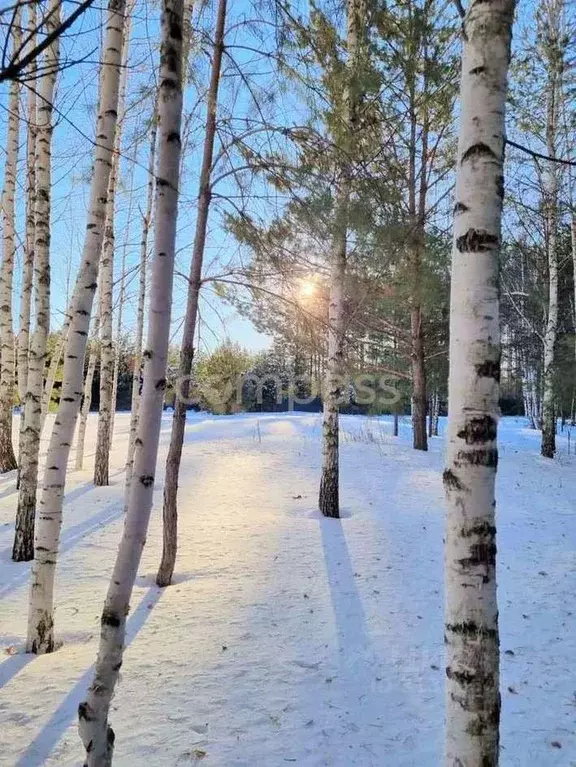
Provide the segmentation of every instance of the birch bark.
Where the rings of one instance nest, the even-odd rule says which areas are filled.
[[[4,169],[5,178],[2,200],[3,226],[3,253],[0,274],[0,474],[17,469],[12,440],[13,402],[14,390],[14,342],[12,305],[14,260],[15,252],[15,203],[16,177],[19,147],[19,104],[20,86],[16,80],[10,82],[7,125],[7,150]],[[22,38],[21,19],[21,5],[14,10],[11,27],[13,49],[17,51],[20,47]]]
[[[500,365],[499,286],[502,205],[504,185],[505,110],[514,8],[514,0],[471,0],[464,18],[459,137],[454,216],[454,240],[452,258],[448,442],[444,478],[446,497],[445,590],[446,695],[446,764],[452,767],[493,767],[498,764],[500,703],[499,684],[499,644],[496,577],[495,483],[497,464],[497,433]]]
[[[27,387],[30,334],[30,324],[34,263],[36,184],[36,147],[37,125],[36,88],[30,88],[27,92],[27,148],[26,177],[26,210],[25,214],[26,226],[19,319],[19,332],[17,340],[18,357],[17,368],[18,392],[21,408],[19,452],[18,466],[20,470],[22,462],[21,454],[23,441],[25,399]],[[36,42],[36,26],[37,22],[36,3],[32,2],[28,7],[28,32],[30,50],[34,49]],[[35,78],[36,64],[32,63],[30,69],[31,78]],[[19,474],[18,489],[20,480]]]
[[[130,427],[125,476],[125,506],[127,509],[133,471],[134,457],[139,417],[141,394],[142,370],[142,357],[147,274],[148,243],[153,207],[155,184],[154,172],[157,135],[157,125],[158,103],[156,99],[154,106],[151,124],[148,172],[148,183],[146,212],[143,217],[140,251],[139,284],[133,373],[132,386]]]
[[[106,487],[109,483],[109,466],[114,378],[113,312],[114,259],[115,241],[115,211],[116,191],[120,165],[120,152],[122,144],[122,129],[125,117],[125,106],[128,69],[129,43],[133,0],[128,0],[126,7],[127,16],[124,28],[122,47],[122,63],[118,102],[119,106],[119,117],[117,122],[107,198],[106,220],[100,268],[101,272],[100,281],[100,392],[97,437],[94,472],[94,485]]]
[[[20,464],[20,481],[13,555],[14,561],[30,561],[34,555],[34,536],[40,441],[42,426],[42,404],[44,373],[50,322],[50,233],[51,199],[51,151],[53,127],[53,105],[57,70],[59,59],[59,41],[57,37],[47,50],[44,65],[46,73],[42,77],[39,85],[38,122],[36,138],[35,171],[37,188],[33,218],[35,237],[34,249],[35,255],[36,310],[35,329],[30,346],[27,370],[24,412],[24,426],[21,432]],[[47,17],[47,34],[59,27],[61,0],[51,0]],[[28,322],[30,309],[28,305]]]
[[[218,97],[224,41],[227,0],[219,0],[218,5],[210,81],[208,94],[203,157],[199,185],[197,216],[194,244],[189,276],[187,302],[181,347],[179,369],[170,443],[166,464],[163,511],[163,552],[156,580],[158,586],[166,586],[171,583],[177,552],[177,492],[190,386],[190,378],[194,353],[194,344],[203,261],[211,195],[211,175],[216,125]]]
[[[54,632],[53,609],[54,580],[62,516],[62,508],[68,459],[77,418],[81,403],[84,361],[92,307],[97,284],[100,254],[102,246],[107,194],[117,117],[122,41],[125,0],[109,0],[102,65],[94,167],[91,183],[87,226],[82,259],[70,311],[70,323],[64,355],[64,369],[62,393],[48,449],[42,495],[36,523],[35,556],[32,568],[28,624],[27,651],[37,653],[51,652],[54,648]]]
[[[95,315],[88,364],[84,381],[83,394],[80,411],[80,417],[78,425],[77,440],[75,462],[75,470],[79,471],[83,469],[83,465],[85,448],[85,440],[88,418],[90,411],[92,399],[92,391],[94,378],[98,357],[98,351],[100,328],[100,310],[98,309]]]
[[[164,395],[169,344],[177,217],[179,172],[181,145],[182,83],[181,79],[183,0],[163,0],[159,114],[159,156],[156,189],[155,249],[153,267],[144,382],[132,487],[121,541],[101,619],[101,637],[93,682],[88,691],[87,700],[79,705],[79,730],[86,752],[86,767],[106,767],[112,763],[115,735],[108,723],[109,708],[123,658],[126,619],[133,587],[145,541],[152,503]]]

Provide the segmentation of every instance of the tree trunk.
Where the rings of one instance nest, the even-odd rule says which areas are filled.
[[[344,286],[346,267],[347,233],[347,223],[350,189],[346,179],[339,193],[336,209],[337,232],[334,238],[330,279],[329,316],[327,372],[323,400],[323,408],[322,473],[319,494],[319,509],[324,516],[335,518],[340,517],[339,494],[339,406],[341,395],[344,334]]]
[[[554,394],[555,350],[558,321],[558,182],[557,168],[554,163],[549,163],[544,176],[544,205],[547,233],[546,242],[548,265],[548,311],[544,342],[543,393],[542,402],[542,432],[541,453],[543,457],[553,458],[556,450],[556,424]],[[561,56],[558,51],[558,45],[560,34],[562,0],[544,5],[546,17],[542,26],[542,40],[548,73],[547,91],[546,136],[547,151],[550,157],[556,157],[559,108]]]
[[[18,82],[14,80],[10,84],[7,125],[7,149],[4,168],[5,178],[2,200],[3,220],[3,255],[0,276],[0,467],[1,474],[18,468],[12,442],[12,432],[14,384],[14,344],[12,306],[12,291],[15,249],[15,200],[16,178],[19,144],[19,99],[20,87]],[[21,21],[21,7],[19,3],[13,13],[11,31],[13,50],[18,52],[22,38]]]
[[[87,700],[79,705],[79,730],[86,752],[86,767],[106,767],[113,762],[114,734],[108,723],[109,709],[123,657],[126,620],[132,591],[145,541],[151,510],[165,387],[170,328],[177,217],[182,101],[181,66],[183,0],[163,0],[159,114],[160,132],[156,198],[155,254],[153,268],[144,382],[134,470],[134,476],[124,528],[102,615],[100,644],[93,682],[88,691]]]
[[[20,482],[13,551],[12,556],[15,561],[30,561],[34,555],[34,534],[40,441],[42,426],[42,409],[43,381],[50,321],[50,225],[51,203],[51,148],[53,128],[52,117],[56,75],[59,59],[59,42],[57,37],[47,50],[44,65],[46,72],[40,79],[35,164],[37,189],[35,210],[32,217],[35,228],[36,323],[31,345],[28,365],[21,450]],[[47,34],[58,28],[60,21],[60,0],[51,0],[47,24]],[[30,310],[28,305],[28,320]]]
[[[99,140],[95,148],[95,160],[91,184],[87,226],[82,259],[70,311],[71,318],[64,356],[64,369],[62,393],[48,449],[35,541],[35,556],[32,571],[28,625],[27,651],[36,653],[51,652],[54,648],[53,617],[53,599],[54,579],[62,517],[62,508],[68,460],[78,413],[81,405],[84,361],[92,307],[98,279],[98,270],[103,238],[107,194],[117,115],[125,0],[110,0],[104,45],[97,132]]]
[[[148,239],[152,214],[155,184],[154,180],[155,158],[157,131],[157,121],[158,103],[156,99],[151,122],[149,159],[148,170],[148,185],[146,213],[143,218],[142,233],[140,247],[140,259],[139,286],[133,373],[131,404],[131,414],[125,482],[125,508],[127,509],[130,491],[133,468],[136,436],[138,427],[141,392],[143,333],[146,290],[148,247]]]
[[[350,158],[357,138],[357,106],[361,98],[358,82],[352,82],[357,75],[363,38],[366,32],[367,14],[364,0],[347,0],[347,82],[345,86],[343,124],[344,135],[343,158],[340,162],[340,173],[334,209],[334,230],[330,274],[329,318],[328,339],[328,355],[323,400],[322,471],[319,492],[319,509],[323,516],[335,518],[340,517],[339,490],[339,407],[341,394],[345,321],[344,310],[344,296],[347,254],[347,237],[352,168]]]
[[[75,470],[79,471],[83,469],[83,463],[85,447],[85,439],[88,419],[91,407],[93,382],[95,373],[96,366],[99,354],[100,312],[98,308],[94,320],[92,338],[92,342],[90,346],[89,360],[84,381],[83,393],[80,411],[80,417],[78,425],[77,440],[75,462]]]
[[[187,301],[180,356],[180,361],[169,450],[166,463],[163,512],[163,552],[156,580],[158,586],[166,586],[171,583],[177,552],[177,491],[189,393],[189,386],[194,350],[194,343],[203,260],[211,196],[211,174],[216,126],[218,95],[224,40],[227,0],[219,0],[218,6],[210,82],[207,100],[207,111],[201,173],[199,183],[198,205],[195,236],[190,270]]]
[[[35,225],[36,183],[36,147],[37,125],[36,88],[30,88],[27,92],[28,117],[27,122],[26,199],[25,220],[26,224],[19,319],[17,370],[18,392],[21,409],[17,488],[20,488],[20,470],[22,463],[22,448],[24,440],[23,434],[25,421],[24,415],[27,386],[30,345],[30,326],[34,263]],[[34,49],[36,42],[36,27],[37,23],[36,4],[32,2],[28,7],[28,34],[30,38],[30,50]],[[30,68],[30,75],[34,80],[36,68],[34,62]]]
[[[58,368],[62,359],[68,336],[70,324],[70,313],[71,309],[69,308],[61,331],[62,337],[57,350],[54,353],[51,358],[50,363],[43,390],[41,420],[43,429],[45,421],[49,411],[50,407],[55,380]]]
[[[505,135],[505,110],[514,7],[514,0],[471,0],[464,18],[459,138],[454,215],[454,242],[452,260],[448,441],[444,482],[447,509],[445,558],[446,725],[446,764],[452,767],[496,767],[499,756],[499,644],[496,577],[495,483],[497,466],[497,433],[500,365],[499,278]]]
[[[121,77],[118,96],[119,115],[116,130],[107,198],[106,219],[100,269],[100,392],[97,437],[94,472],[94,485],[105,486],[109,485],[109,462],[111,438],[112,406],[114,383],[113,307],[115,228],[115,207],[116,189],[120,166],[121,137],[124,118],[128,68],[129,42],[133,0],[126,2],[126,19],[123,36]]]

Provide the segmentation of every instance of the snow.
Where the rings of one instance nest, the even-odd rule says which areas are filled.
[[[162,476],[171,416],[164,417],[154,514],[128,621],[128,648],[110,720],[116,732],[115,766],[214,765],[245,767],[385,765],[431,767],[442,763],[443,693],[442,542],[443,531],[442,438],[434,438],[427,454],[411,450],[409,421],[402,421],[399,439],[393,437],[391,420],[343,416],[341,495],[345,514],[341,521],[320,519],[315,511],[320,461],[320,420],[317,415],[266,414],[217,417],[198,413],[189,417],[180,486],[180,545],[175,585],[162,591],[153,584],[161,547]],[[576,659],[575,456],[568,455],[565,433],[559,440],[559,456],[553,463],[538,456],[538,434],[525,428],[522,419],[502,419],[498,486],[499,570],[502,658],[502,766],[576,766],[576,684],[572,673]],[[116,415],[111,487],[91,487],[96,418],[89,417],[87,471],[69,473],[57,584],[57,634],[63,645],[52,655],[36,657],[20,653],[25,638],[29,565],[9,561],[16,497],[13,475],[0,477],[0,761],[0,765],[81,765],[81,746],[76,730],[76,709],[91,679],[98,638],[99,617],[122,526],[123,466],[127,449],[129,414]]]

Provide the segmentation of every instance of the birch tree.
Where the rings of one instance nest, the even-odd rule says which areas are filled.
[[[91,344],[86,372],[84,379],[83,394],[78,425],[76,446],[75,465],[75,470],[79,471],[83,469],[84,463],[85,442],[88,419],[90,411],[92,399],[92,391],[96,367],[99,355],[100,313],[100,309],[98,306],[94,319]]]
[[[109,484],[110,431],[114,380],[113,311],[114,261],[115,237],[115,206],[116,190],[120,166],[121,135],[125,116],[125,107],[128,67],[130,24],[133,1],[127,0],[127,20],[124,28],[121,79],[119,95],[119,117],[116,132],[107,199],[106,220],[101,265],[100,288],[100,393],[97,438],[94,473],[94,485],[105,486]]]
[[[345,324],[344,299],[347,253],[347,236],[351,188],[352,167],[350,159],[353,142],[358,139],[354,134],[356,119],[357,105],[360,98],[359,83],[353,80],[359,68],[359,58],[363,47],[362,40],[367,22],[365,0],[347,0],[347,70],[343,104],[342,129],[343,136],[342,157],[336,188],[334,208],[334,228],[330,272],[330,285],[328,331],[328,357],[323,399],[322,471],[319,494],[319,509],[324,516],[339,518],[339,401],[341,396],[343,352]]]
[[[31,579],[27,642],[27,652],[41,653],[54,650],[54,631],[53,610],[54,580],[62,516],[62,509],[67,465],[76,422],[81,403],[84,362],[92,307],[98,279],[99,260],[103,241],[107,194],[117,116],[125,0],[109,0],[101,70],[100,91],[93,173],[90,185],[90,196],[87,225],[82,259],[70,309],[70,324],[65,347],[62,393],[48,448],[42,494],[37,519],[34,560]]]
[[[16,176],[19,148],[19,100],[20,88],[17,81],[12,81],[10,85],[7,124],[7,150],[4,171],[4,186],[2,198],[3,228],[3,254],[0,275],[0,474],[17,468],[12,441],[14,368],[14,347],[12,302],[14,261],[16,245],[15,218],[15,204]],[[21,20],[21,7],[18,3],[14,11],[11,28],[13,51],[19,51],[22,37]]]
[[[101,619],[101,637],[94,678],[85,701],[78,708],[80,735],[86,751],[86,766],[91,767],[105,767],[113,762],[114,733],[108,722],[109,709],[123,658],[126,622],[132,591],[145,541],[151,511],[165,388],[170,329],[178,199],[178,191],[181,145],[180,134],[182,107],[182,42],[183,0],[164,0],[161,26],[162,35],[160,74],[159,125],[159,142],[155,213],[155,241],[144,381],[133,479],[123,532]]]
[[[219,0],[218,5],[210,81],[207,100],[207,109],[203,155],[199,186],[196,228],[188,285],[187,303],[181,344],[177,391],[174,406],[170,444],[166,464],[163,511],[163,553],[156,580],[159,586],[166,586],[171,583],[177,552],[177,490],[186,420],[186,412],[189,399],[190,378],[194,353],[194,342],[206,236],[211,196],[211,175],[216,124],[218,97],[224,41],[227,0]]]
[[[20,464],[20,482],[13,551],[13,560],[18,561],[30,561],[34,555],[34,534],[40,441],[42,426],[42,402],[44,375],[50,320],[50,232],[51,198],[51,156],[53,125],[53,107],[56,77],[59,61],[59,39],[56,35],[52,44],[47,50],[44,62],[44,72],[39,85],[38,122],[35,142],[36,190],[33,221],[29,226],[34,226],[35,239],[34,248],[35,258],[34,263],[36,291],[35,328],[30,347],[27,367],[26,389],[24,409],[24,426],[21,432]],[[47,26],[47,33],[57,29],[60,23],[60,0],[51,0]],[[28,322],[30,309],[28,305]]]
[[[138,426],[141,394],[141,376],[144,324],[144,316],[146,296],[148,245],[149,234],[151,223],[154,197],[155,183],[154,171],[157,134],[157,120],[158,104],[155,100],[151,122],[148,168],[147,203],[145,212],[143,216],[140,246],[139,280],[133,370],[129,440],[125,474],[125,504],[127,508],[133,469],[135,446]]]
[[[543,175],[543,207],[545,214],[545,239],[548,267],[548,306],[546,327],[544,337],[543,393],[542,402],[542,434],[541,453],[543,457],[553,458],[556,450],[556,424],[554,394],[555,349],[558,327],[558,298],[559,276],[558,238],[559,168],[554,162],[548,162]],[[551,157],[556,157],[559,126],[561,95],[561,81],[563,61],[561,35],[563,0],[543,0],[541,7],[539,20],[542,55],[547,68],[546,99],[546,122],[545,133],[547,153]]]
[[[19,332],[17,340],[18,355],[17,365],[18,392],[21,408],[19,454],[18,466],[20,470],[22,461],[21,456],[24,425],[24,410],[27,385],[30,336],[30,321],[34,265],[35,215],[36,193],[36,141],[37,131],[36,88],[30,88],[27,92],[27,140],[25,236],[19,320]],[[37,18],[35,2],[28,5],[28,33],[31,49],[35,48]],[[35,64],[31,63],[30,77],[35,78]]]
[[[505,109],[515,0],[470,1],[463,23],[463,43],[452,263],[448,441],[444,482],[447,503],[445,562],[446,718],[446,764],[456,767],[488,767],[498,765],[500,701],[499,686],[499,640],[495,566],[496,558],[495,492],[500,361],[499,311],[499,276],[502,208],[504,184]]]

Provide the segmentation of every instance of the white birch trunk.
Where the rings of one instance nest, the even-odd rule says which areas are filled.
[[[16,246],[15,237],[15,200],[16,178],[19,144],[19,101],[20,87],[17,81],[10,82],[7,125],[7,150],[4,169],[5,178],[2,200],[3,226],[3,254],[0,275],[0,474],[17,468],[12,441],[12,423],[14,388],[14,342],[12,305],[14,258]],[[19,4],[13,13],[11,26],[13,50],[18,50],[22,40],[21,17],[21,8]]]
[[[107,200],[105,232],[100,268],[100,393],[98,423],[94,473],[94,485],[106,487],[109,483],[109,462],[111,435],[111,419],[114,382],[113,310],[114,261],[115,239],[115,206],[116,190],[120,166],[121,135],[124,119],[128,66],[130,22],[133,5],[132,0],[128,0],[126,6],[127,18],[123,33],[121,81],[119,91],[119,117],[116,130]]]
[[[62,337],[58,347],[52,355],[44,386],[43,392],[41,414],[42,430],[49,410],[56,376],[63,355],[67,340],[70,324],[70,309],[69,309],[61,332]]]
[[[541,453],[543,457],[553,458],[556,450],[556,426],[554,393],[555,349],[558,327],[558,291],[559,285],[558,262],[558,234],[559,170],[556,164],[550,162],[543,175],[543,204],[546,222],[546,240],[548,267],[548,311],[544,342],[543,392],[542,401],[542,434]],[[554,158],[557,154],[557,144],[562,86],[563,55],[561,39],[564,8],[564,0],[551,0],[543,4],[539,30],[547,74],[546,97],[547,101],[546,120],[546,142],[548,155]]]
[[[123,658],[126,619],[133,587],[145,541],[151,511],[164,395],[166,384],[166,371],[169,346],[176,231],[181,140],[182,89],[181,79],[183,0],[163,0],[159,114],[159,156],[156,189],[156,216],[154,256],[144,382],[132,488],[122,536],[101,619],[101,635],[94,679],[88,691],[87,700],[79,705],[79,730],[86,752],[86,766],[91,767],[106,767],[112,763],[114,734],[108,723],[109,709]]]
[[[86,233],[82,260],[71,307],[71,318],[64,356],[64,372],[61,398],[48,449],[41,502],[36,523],[35,557],[32,569],[28,623],[27,650],[36,653],[51,652],[54,648],[53,602],[55,573],[62,516],[62,508],[68,460],[78,413],[81,405],[84,361],[92,307],[98,279],[98,269],[104,231],[106,201],[117,117],[118,99],[125,0],[109,0],[100,85],[100,100],[96,134],[98,138],[96,146]]]
[[[194,351],[194,346],[207,228],[212,192],[211,183],[219,88],[224,42],[227,7],[227,0],[218,0],[210,82],[207,98],[207,110],[202,162],[199,184],[196,226],[189,277],[186,310],[182,335],[178,376],[179,382],[176,392],[169,449],[166,464],[163,504],[163,550],[156,581],[159,586],[168,586],[171,582],[177,554],[177,496],[180,465],[185,432],[186,416]]]
[[[90,348],[89,359],[84,382],[83,394],[78,425],[75,464],[75,470],[79,471],[83,469],[83,465],[85,448],[85,441],[88,418],[90,411],[92,399],[92,390],[97,361],[99,356],[100,311],[98,309],[94,319],[92,338]]]
[[[37,192],[35,196],[36,202],[32,225],[35,219],[35,261],[36,309],[35,328],[29,352],[24,413],[24,427],[21,432],[20,465],[20,482],[13,553],[13,559],[17,561],[30,561],[34,554],[34,534],[40,441],[42,426],[42,404],[44,375],[50,320],[50,226],[51,204],[51,150],[53,126],[53,104],[57,70],[59,59],[59,42],[57,37],[47,50],[43,64],[47,72],[40,80],[37,116],[38,121],[35,159]],[[60,21],[60,0],[51,0],[47,25],[47,33],[58,28]],[[28,321],[30,309],[28,304]]]
[[[19,452],[18,465],[20,469],[22,463],[21,454],[23,441],[24,417],[24,409],[27,386],[30,337],[30,322],[34,263],[36,185],[36,139],[37,131],[36,88],[30,88],[27,92],[27,118],[26,207],[25,219],[26,226],[19,319],[17,370],[18,392],[21,408]],[[36,3],[32,2],[28,7],[28,34],[30,38],[30,50],[34,49],[36,42]],[[34,62],[30,70],[32,78],[35,72]]]
[[[514,7],[514,0],[471,0],[464,18],[459,139],[454,214],[454,240],[452,260],[448,442],[444,478],[446,497],[445,594],[446,691],[446,764],[452,767],[494,767],[498,764],[500,703],[499,684],[499,644],[496,577],[495,483],[497,466],[497,434],[500,366],[499,281],[502,205],[504,184],[505,110]]]
[[[158,104],[155,100],[151,124],[148,175],[148,186],[146,211],[143,219],[140,249],[139,285],[134,356],[134,366],[132,383],[131,414],[128,451],[126,464],[125,487],[125,503],[126,509],[128,503],[133,469],[135,446],[138,425],[141,394],[141,377],[145,303],[146,299],[147,266],[148,250],[148,239],[152,215],[155,185],[154,180],[155,159],[157,130],[157,118]]]

